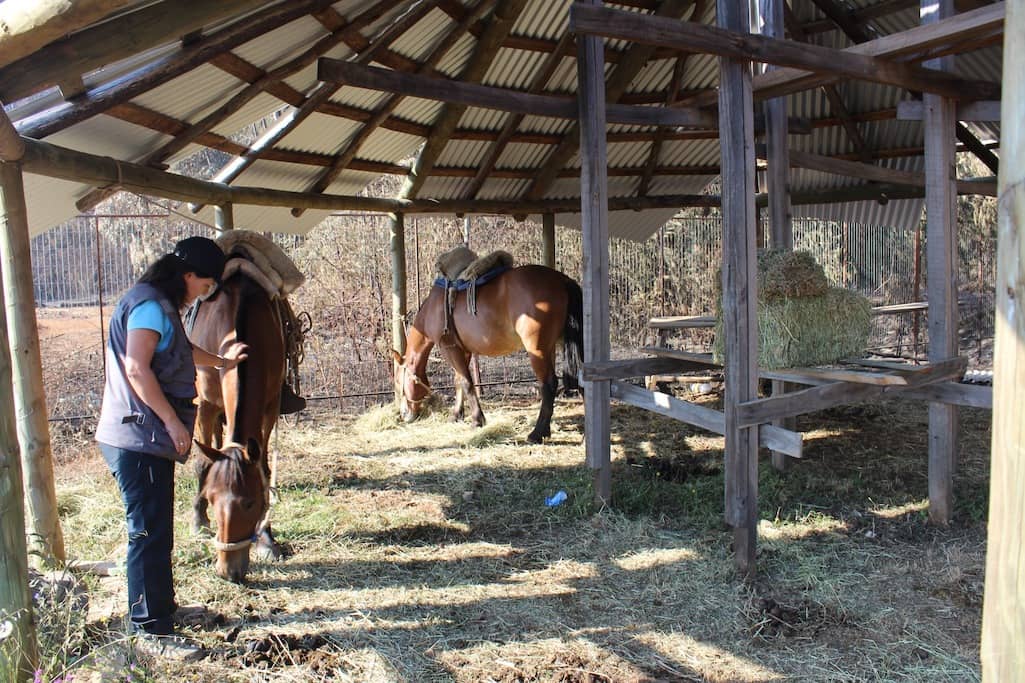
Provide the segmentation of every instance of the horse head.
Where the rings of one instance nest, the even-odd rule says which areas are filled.
[[[222,578],[237,583],[243,583],[249,567],[249,550],[259,531],[259,526],[269,507],[270,492],[267,473],[263,463],[261,447],[257,440],[250,438],[246,446],[230,443],[219,450],[196,441],[200,449],[213,462],[204,480],[200,494],[204,496],[212,508],[217,527],[214,544],[217,551],[216,572]]]
[[[400,417],[407,423],[415,420],[420,416],[424,404],[431,393],[431,388],[425,375],[421,376],[413,366],[411,362],[408,363],[393,349],[395,393],[399,405]]]

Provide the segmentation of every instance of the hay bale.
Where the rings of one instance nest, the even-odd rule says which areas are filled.
[[[787,299],[821,296],[827,292],[829,284],[822,267],[815,260],[812,254],[806,251],[766,250],[759,254],[758,267],[758,288],[760,301],[769,302]]]
[[[828,288],[823,295],[784,299],[758,303],[759,348],[759,367],[767,369],[775,369],[830,364],[847,357],[863,355],[867,345],[872,326],[871,305],[865,297],[841,288]],[[717,316],[713,358],[721,364],[724,360],[724,336],[722,330],[721,306]]]

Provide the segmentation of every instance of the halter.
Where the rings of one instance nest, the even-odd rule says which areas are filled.
[[[415,372],[410,371],[405,363],[401,365],[402,373],[401,377],[402,391],[403,399],[412,404],[414,409],[418,409],[420,404],[426,401],[434,391],[431,388],[425,381],[420,379]],[[427,392],[423,398],[419,399],[413,399],[408,396],[406,392],[406,378],[407,372],[412,378],[413,384],[422,386]]]
[[[226,543],[218,541],[215,537],[212,542],[216,550],[222,552],[231,552],[241,550],[248,548],[258,539],[255,533],[252,537],[235,542]]]

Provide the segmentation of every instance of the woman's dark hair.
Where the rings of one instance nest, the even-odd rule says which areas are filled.
[[[184,262],[173,254],[166,254],[150,266],[138,279],[138,283],[148,283],[159,290],[179,309],[183,306],[186,290],[184,274],[192,271]]]

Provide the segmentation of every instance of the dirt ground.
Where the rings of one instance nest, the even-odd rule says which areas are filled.
[[[613,407],[613,506],[596,508],[582,446],[583,409],[579,399],[559,397],[550,443],[531,447],[524,439],[537,413],[533,401],[498,404],[485,394],[486,429],[450,422],[442,411],[412,425],[400,425],[388,408],[353,417],[315,408],[281,423],[276,443],[281,465],[273,525],[292,555],[281,563],[255,562],[246,585],[229,584],[214,576],[210,544],[187,530],[195,481],[189,467],[178,469],[175,570],[178,602],[207,607],[185,630],[211,650],[205,661],[187,666],[132,657],[124,634],[124,576],[83,576],[90,609],[52,620],[82,628],[51,640],[54,675],[71,670],[78,680],[209,681],[626,681],[979,681],[979,649],[988,485],[989,412],[963,410],[954,524],[936,528],[927,519],[926,409],[922,404],[896,401],[848,406],[802,417],[806,455],[782,475],[761,459],[758,574],[751,582],[734,575],[729,531],[722,523],[722,438],[620,404]],[[54,431],[59,501],[66,544],[72,558],[118,563],[124,552],[123,510],[84,420]],[[96,316],[64,316],[42,311],[40,325],[49,389],[64,376],[88,382],[99,343]],[[548,508],[544,499],[560,489],[569,494],[566,503]],[[715,392],[694,399],[716,407]]]

